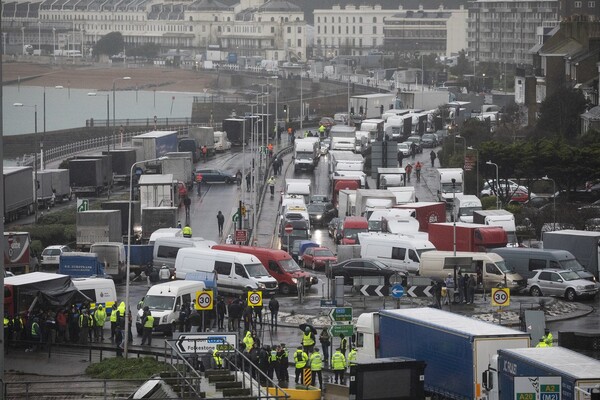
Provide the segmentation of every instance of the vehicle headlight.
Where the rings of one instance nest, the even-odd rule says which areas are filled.
[[[266,286],[264,283],[258,283],[258,287],[263,289],[267,287]]]
[[[316,215],[316,219],[321,219],[322,217],[322,215]]]
[[[583,286],[579,285],[575,287],[577,288],[575,289],[579,290],[583,290],[586,288]]]
[[[297,278],[293,278],[291,279],[293,284],[297,284],[298,280]]]

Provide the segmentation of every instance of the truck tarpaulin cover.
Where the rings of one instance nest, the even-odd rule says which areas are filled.
[[[42,305],[60,306],[70,304],[74,298],[81,298],[85,299],[85,296],[79,292],[72,282],[70,276],[63,276],[53,280],[28,283],[20,286],[19,290],[21,295],[30,295],[38,297],[38,302]]]
[[[481,245],[488,248],[497,247],[505,247],[508,241],[506,232],[503,228],[499,227],[489,227],[485,228],[476,229],[474,233],[474,245]]]

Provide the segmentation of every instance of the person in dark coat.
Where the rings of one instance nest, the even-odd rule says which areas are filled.
[[[398,151],[397,155],[398,165],[399,168],[402,168],[403,160],[403,156],[404,158],[402,151]]]
[[[225,219],[224,216],[220,210],[219,209],[217,216],[216,215],[218,226],[218,233],[220,236],[223,235],[223,228]]]
[[[224,324],[226,309],[226,305],[222,296],[219,296],[216,306],[217,320],[217,327],[219,331],[223,331],[224,329]]]
[[[242,313],[242,307],[240,299],[236,298],[228,307],[228,313],[230,328],[231,331],[239,331],[240,325],[240,321]]]
[[[441,309],[441,303],[442,287],[441,283],[436,281],[432,281],[431,283],[433,287],[434,295],[434,306],[439,309]]]
[[[251,307],[247,306],[246,306],[242,312],[242,317],[244,324],[244,332],[246,332],[253,328],[253,323],[252,319],[253,311]]]
[[[279,303],[275,295],[273,295],[270,300],[268,306],[269,309],[271,314],[271,329],[275,329],[276,330],[278,325],[278,321]]]

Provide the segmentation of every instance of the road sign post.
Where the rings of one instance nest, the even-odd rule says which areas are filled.
[[[351,337],[354,333],[354,325],[348,324],[344,324],[342,325],[332,325],[329,329],[329,334],[333,337],[339,337],[340,334],[342,334],[346,337]]]
[[[492,288],[492,294],[491,298],[493,307],[494,306],[505,307],[509,305],[510,305],[510,290],[507,288]]]
[[[329,315],[330,320],[335,323],[341,323],[339,322],[350,323],[352,320],[352,307],[335,307],[330,310]]]
[[[238,341],[236,333],[225,333],[221,334],[211,333],[199,333],[195,334],[185,333],[181,333],[175,343],[176,348],[183,354],[211,353],[216,349],[223,351],[230,351],[237,348]]]
[[[194,308],[199,311],[212,310],[214,306],[214,295],[212,290],[205,290],[201,291],[196,291],[196,301],[194,305]]]
[[[87,199],[77,199],[77,212],[89,211],[89,200]]]
[[[263,304],[263,300],[262,291],[249,291],[248,294],[248,298],[247,302],[248,306],[253,307],[261,307]]]
[[[247,230],[243,229],[239,229],[235,231],[235,242],[245,244],[247,241],[248,237],[247,233],[248,234]]]

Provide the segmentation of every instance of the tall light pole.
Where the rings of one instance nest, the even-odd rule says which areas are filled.
[[[347,59],[348,67],[348,77],[347,92],[348,110],[347,108],[348,116],[348,120],[347,122],[348,126],[351,126],[351,117],[350,110],[351,112],[350,97],[350,81],[351,77],[350,70],[350,59]]]
[[[115,104],[116,103],[115,98],[115,90],[116,82],[120,80],[131,80],[131,77],[127,76],[119,78],[115,78],[112,83],[112,87],[113,107],[113,136],[116,132],[116,122],[115,117],[116,113]]]
[[[38,25],[38,48],[39,52],[38,56],[41,56],[41,22],[39,19],[37,23]]]
[[[53,36],[53,53],[54,61],[56,61],[56,28],[54,27],[52,28]]]
[[[499,178],[499,171],[498,166],[497,164],[490,161],[487,161],[486,164],[489,165],[494,165],[496,169],[496,209],[500,209],[499,202],[500,185]]]
[[[21,27],[22,37],[22,55],[25,55],[25,45],[24,38],[25,34],[24,36],[25,27]]]
[[[270,78],[275,80],[275,123],[274,138],[276,139],[278,132],[278,88],[277,84],[278,76],[275,75],[267,77],[267,82]],[[270,129],[270,127],[267,128]]]
[[[478,196],[480,195],[479,186],[479,174],[478,170],[479,160],[479,150],[471,146],[470,146],[466,148],[469,150],[471,150],[476,152],[476,195]]]
[[[125,297],[126,313],[130,310],[129,306],[130,280],[129,278],[131,266],[130,262],[131,258],[131,242],[132,220],[132,208],[133,178],[134,168],[138,165],[150,162],[163,160],[168,157],[160,157],[158,158],[139,161],[132,164],[130,171],[129,199],[128,210],[128,230],[127,234],[128,238],[126,271],[125,281],[126,279],[126,290]],[[124,349],[125,359],[128,355],[128,345],[129,339],[128,335],[129,329],[129,319],[126,314],[125,317],[124,344]]]
[[[35,215],[34,220],[36,224],[38,220],[37,194],[37,162],[38,150],[36,147],[34,155],[34,182],[35,186],[34,195],[34,201]],[[19,107],[34,108],[34,119],[35,123],[34,123],[36,138],[37,138],[38,129],[37,126],[37,104],[33,105],[26,105],[22,103],[14,103],[13,106],[15,107]],[[38,139],[38,146],[39,144],[39,137]]]
[[[456,192],[455,187],[456,183],[456,179],[453,178],[451,179],[453,191],[453,205],[452,210],[453,232],[453,256],[456,257],[456,221],[457,217],[456,213],[457,209],[454,205],[456,204],[455,199],[456,201]]]
[[[3,40],[3,55],[6,55],[6,38],[7,32],[2,32]]]
[[[99,95],[102,96],[106,97],[106,125],[108,134],[110,135],[109,129],[110,129],[109,105],[109,99],[110,95],[108,94],[99,94],[96,92],[91,92],[86,95],[94,97]],[[110,140],[107,139],[107,150],[110,151]],[[113,139],[114,141],[114,137],[113,135]]]
[[[547,174],[546,176],[542,177],[542,180],[547,180],[552,181],[553,185],[553,229],[555,232],[556,228],[556,188],[555,181],[553,178],[549,178]]]
[[[303,125],[304,114],[303,95],[303,71],[301,68],[300,73],[300,84],[301,82],[300,89],[300,129],[302,133]]]

